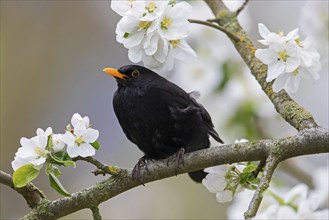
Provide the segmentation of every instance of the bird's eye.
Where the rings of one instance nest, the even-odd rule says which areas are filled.
[[[131,75],[135,78],[137,78],[140,74],[141,73],[137,70],[134,70]]]

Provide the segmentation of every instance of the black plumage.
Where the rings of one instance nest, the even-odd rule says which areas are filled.
[[[187,152],[190,152],[210,147],[209,134],[218,142],[223,143],[215,130],[210,116],[203,106],[181,88],[150,70],[144,67],[136,65],[127,65],[118,69],[106,68],[104,71],[115,77],[118,85],[118,89],[115,93],[113,99],[113,105],[115,113],[122,128],[128,139],[137,145],[140,150],[144,152],[146,158],[155,159],[160,159],[167,158],[177,152],[182,148]],[[201,182],[205,175],[204,171],[196,171],[189,174],[191,178],[197,182]]]

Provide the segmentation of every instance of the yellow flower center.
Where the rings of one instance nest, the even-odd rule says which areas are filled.
[[[152,22],[150,21],[140,21],[139,24],[139,28],[142,29],[148,29],[150,26]]]
[[[172,48],[177,48],[180,43],[180,40],[169,40],[169,43],[174,47]]]
[[[284,36],[284,32],[282,30],[278,32],[278,34],[281,38],[282,37]]]
[[[296,68],[297,69],[293,71],[292,74],[295,76],[297,76],[299,72],[299,68],[300,67]]]
[[[164,17],[162,21],[161,22],[161,29],[165,29],[166,30],[170,27],[173,22],[172,19],[168,18],[169,17]]]
[[[34,149],[34,153],[40,156],[43,156],[44,154],[44,149],[41,148],[41,147],[37,147]]]
[[[157,7],[155,2],[150,2],[146,8],[145,6],[146,9],[149,13],[153,13],[156,9]]]
[[[76,143],[79,145],[84,142],[83,138],[81,137],[77,137],[76,139]]]
[[[286,50],[281,50],[283,51],[279,51],[278,54],[278,60],[280,60],[286,62],[287,58],[289,58],[289,56]]]

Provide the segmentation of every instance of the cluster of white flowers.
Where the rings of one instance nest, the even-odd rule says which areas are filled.
[[[231,202],[235,194],[239,192],[243,189],[239,184],[240,179],[239,175],[243,170],[247,166],[241,165],[219,165],[221,166],[210,167],[203,170],[208,173],[206,177],[202,180],[202,184],[212,193],[216,193],[216,201],[220,203]]]
[[[52,128],[47,128],[45,132],[43,129],[38,128],[36,132],[37,136],[30,138],[30,139],[23,137],[20,139],[21,146],[18,150],[15,155],[14,161],[12,161],[12,167],[15,171],[21,167],[25,165],[31,164],[37,167],[41,168],[42,166],[50,156],[51,153],[63,152],[63,153],[67,152],[68,156],[72,158],[79,156],[86,157],[95,155],[95,148],[91,144],[95,142],[99,136],[99,132],[97,130],[90,128],[89,119],[86,115],[83,119],[80,114],[76,113],[72,116],[71,122],[74,128],[73,130],[69,124],[68,129],[63,136],[63,134],[53,134]]]
[[[111,8],[120,15],[123,16],[117,25],[116,32],[118,42],[123,44],[128,50],[128,56],[131,61],[135,63],[142,61],[146,67],[159,71],[164,70],[169,70],[173,69],[175,59],[188,61],[196,57],[195,53],[185,40],[188,34],[189,27],[188,16],[190,15],[192,8],[188,3],[184,2],[177,3],[172,0],[155,1],[149,0],[142,1],[126,0],[111,0]]]
[[[216,193],[216,201],[220,203],[231,202],[235,194],[241,191],[245,188],[246,184],[243,184],[244,181],[241,180],[241,175],[247,174],[247,176],[250,172],[244,169],[248,166],[244,164],[232,164],[230,165],[221,165],[204,169],[204,171],[208,173],[206,177],[202,180],[202,184],[212,193]],[[244,143],[249,141],[246,139],[239,140],[235,140],[235,143]]]
[[[313,195],[308,195],[308,187],[304,184],[299,184],[294,187],[287,193],[282,197],[273,193],[270,193],[276,201],[271,205],[263,212],[254,217],[254,219],[314,219],[328,219],[329,215],[329,209],[325,209],[320,211],[317,210],[320,202],[317,196]]]
[[[258,25],[260,35],[264,38],[258,41],[269,48],[265,49],[257,49],[255,55],[259,59],[268,66],[266,82],[270,82],[275,79],[273,85],[273,89],[276,93],[282,89],[295,93],[297,91],[301,78],[317,80],[320,77],[318,73],[321,68],[320,57],[319,53],[314,48],[309,37],[302,41],[300,39],[298,33],[298,29],[294,29],[285,36],[283,32],[275,33],[270,32],[262,23]]]

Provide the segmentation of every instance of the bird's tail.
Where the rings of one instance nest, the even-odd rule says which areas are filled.
[[[192,180],[196,182],[197,183],[201,183],[203,178],[206,178],[204,177],[208,174],[202,170],[197,170],[199,171],[196,171],[188,173],[188,174]]]

